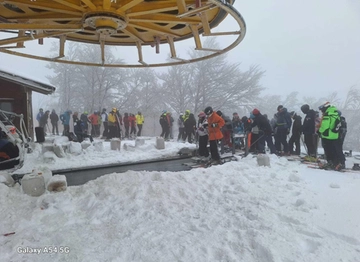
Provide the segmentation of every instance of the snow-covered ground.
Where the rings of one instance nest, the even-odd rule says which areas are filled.
[[[223,165],[178,172],[130,172],[105,175],[84,185],[68,187],[65,192],[45,194],[39,197],[31,197],[22,193],[19,186],[9,187],[0,183],[0,261],[165,261],[226,261],[303,262],[360,261],[360,173],[344,173],[311,169],[300,163],[271,155],[271,167],[259,167],[252,155]],[[142,147],[112,151],[108,142],[104,142],[103,151],[96,151],[92,145],[77,156],[67,154],[65,158],[56,158],[54,162],[44,164],[39,144],[27,159],[24,169],[42,166],[57,169],[163,157],[174,155],[187,143],[167,142],[165,150],[156,150],[154,139],[149,139]],[[2,234],[16,232],[6,237]]]

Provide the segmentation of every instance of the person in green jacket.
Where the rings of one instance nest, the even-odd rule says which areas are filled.
[[[340,162],[340,155],[338,149],[337,143],[339,142],[339,132],[336,131],[336,124],[340,119],[338,111],[336,107],[331,105],[328,101],[326,103],[320,106],[319,109],[323,114],[321,123],[320,127],[318,131],[320,136],[321,137],[325,155],[326,156],[327,164],[321,166],[326,169],[331,169],[340,170],[345,167]]]

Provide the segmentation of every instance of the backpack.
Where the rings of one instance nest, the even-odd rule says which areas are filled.
[[[341,117],[336,117],[335,119],[335,123],[334,127],[331,131],[334,133],[339,133],[341,128],[345,121],[343,121],[339,118]]]

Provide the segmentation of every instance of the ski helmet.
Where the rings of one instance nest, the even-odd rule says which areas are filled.
[[[320,111],[325,112],[327,108],[331,106],[330,103],[331,102],[325,102],[325,103],[319,106],[319,110],[322,110]]]
[[[205,108],[204,113],[207,115],[209,115],[213,113],[213,110],[211,106],[209,106]]]
[[[301,106],[301,111],[305,114],[307,114],[309,112],[310,108],[308,104],[305,104]]]

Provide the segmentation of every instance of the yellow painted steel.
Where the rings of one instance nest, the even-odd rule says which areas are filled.
[[[234,0],[209,0],[198,2],[194,0],[0,0],[0,31],[7,33],[0,36],[0,52],[48,61],[95,66],[126,67],[161,66],[193,62],[219,55],[233,48],[241,42],[246,32],[245,22],[241,16],[232,6]],[[237,36],[236,40],[226,48],[193,60],[186,60],[176,57],[176,42],[186,39],[193,38],[195,43],[195,49],[203,50],[200,35],[207,36],[216,35],[220,36],[233,35]],[[65,39],[69,41],[74,41],[99,45],[101,55],[99,63],[90,63],[78,61],[66,61]],[[48,37],[58,38],[60,43],[59,57],[55,58],[42,57],[10,50],[16,47],[23,48],[26,41],[38,40],[39,44],[43,44],[43,39]],[[105,60],[105,45],[122,46],[133,46],[138,49],[139,64],[129,65],[125,64],[113,65],[108,65]],[[143,61],[142,52],[142,45],[154,45],[154,38],[161,44],[167,43],[170,47],[171,57],[177,60],[160,64],[152,64]],[[238,26],[238,31],[211,33],[212,29],[220,24],[229,14],[234,20],[234,27]]]

